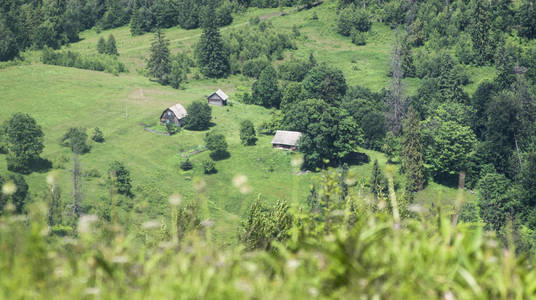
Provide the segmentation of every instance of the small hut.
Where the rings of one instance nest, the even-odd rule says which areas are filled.
[[[176,104],[172,106],[163,111],[161,115],[160,120],[161,124],[165,125],[169,123],[174,123],[178,126],[181,126],[181,121],[187,116],[187,112],[184,107],[180,104]]]
[[[218,105],[223,106],[227,104],[228,96],[220,89],[218,89],[218,90],[209,96],[208,97],[208,104],[214,105]]]
[[[292,150],[296,150],[297,148],[298,142],[302,135],[302,132],[277,130],[275,135],[272,141],[272,144],[273,148],[279,149]]]

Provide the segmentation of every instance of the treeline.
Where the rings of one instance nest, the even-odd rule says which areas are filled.
[[[42,1],[22,0],[6,0],[0,6],[0,44],[0,61],[10,60],[18,56],[19,52],[31,47],[40,49],[46,46],[55,49],[67,43],[78,41],[80,31],[97,26],[102,29],[107,29],[128,24],[132,9],[130,0],[46,0]]]
[[[63,51],[55,51],[47,47],[43,48],[41,60],[45,64],[56,65],[61,66],[98,71],[102,71],[116,75],[122,72],[126,72],[127,71],[123,63],[118,60],[116,56],[102,54],[98,54],[89,56],[80,54],[69,50]]]
[[[79,40],[79,32],[95,27],[99,30],[113,28],[129,24],[132,35],[138,35],[147,32],[152,32],[159,28],[167,28],[177,26],[187,29],[202,27],[206,21],[215,21],[218,27],[230,24],[233,20],[232,13],[245,10],[248,6],[267,7],[288,6],[298,4],[293,1],[244,1],[210,0],[197,1],[191,0],[157,0],[153,1],[143,0],[46,0],[42,1],[24,0],[6,0],[0,6],[0,61],[6,61],[18,57],[20,52],[30,47],[40,49],[46,46],[56,49],[65,44]]]

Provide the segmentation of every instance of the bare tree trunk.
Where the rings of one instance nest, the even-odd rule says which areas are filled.
[[[73,156],[73,172],[72,170],[73,178],[73,205],[72,212],[76,221],[80,217],[81,209],[80,205],[82,196],[81,192],[82,188],[81,172],[79,159],[78,154],[75,153]]]
[[[452,217],[451,222],[454,225],[456,225],[458,221],[459,215],[460,215],[464,199],[463,190],[464,192],[465,183],[466,171],[461,171],[459,172],[458,183],[458,188],[457,199],[455,205],[455,213]]]
[[[393,52],[391,66],[392,77],[391,90],[388,101],[389,108],[388,123],[389,129],[397,136],[399,135],[401,128],[401,122],[404,110],[403,95],[403,83],[402,85],[403,72],[401,64],[400,44],[398,34],[398,28],[396,32],[395,43],[393,47]]]

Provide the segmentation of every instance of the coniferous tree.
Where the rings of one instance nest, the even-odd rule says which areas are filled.
[[[151,46],[151,54],[149,59],[147,63],[147,68],[150,76],[157,78],[161,84],[166,84],[169,82],[170,66],[170,62],[169,41],[165,37],[163,33],[159,29],[156,33]]]
[[[536,2],[533,0],[522,0],[521,3],[518,15],[520,22],[520,28],[519,30],[521,35],[529,39],[536,38]]]
[[[106,53],[106,42],[104,38],[102,37],[100,37],[100,38],[97,45],[97,49],[98,53],[102,54]]]
[[[114,36],[110,34],[106,43],[106,54],[113,55],[119,55],[118,50],[117,52],[116,42]]]
[[[397,137],[390,131],[388,131],[384,139],[384,143],[382,146],[382,152],[386,153],[387,158],[387,162],[389,163],[393,162],[393,159],[397,157],[399,154],[400,147],[400,143]]]
[[[277,73],[271,65],[268,65],[261,73],[259,79],[252,86],[252,97],[255,102],[266,107],[274,107],[279,108],[281,101],[281,91],[280,91],[277,79]]]
[[[465,102],[467,97],[464,92],[453,65],[454,63],[449,54],[445,54],[442,59],[440,70],[439,82],[438,83],[439,95],[444,102],[456,102],[461,103]]]
[[[472,23],[469,30],[471,35],[473,44],[473,48],[475,52],[478,63],[482,64],[491,60],[493,54],[491,46],[491,24],[492,18],[489,9],[490,9],[483,0],[476,0],[473,2],[474,6],[472,10]]]
[[[424,174],[423,153],[420,135],[420,122],[417,114],[411,106],[407,112],[407,117],[403,123],[402,148],[401,152],[402,168],[406,176],[406,192],[412,194],[423,189],[424,183],[425,181]]]
[[[132,196],[131,187],[132,189],[130,174],[129,170],[124,166],[124,164],[118,161],[114,161],[109,168],[109,177],[114,184],[115,182],[118,193],[128,196]]]
[[[48,217],[48,225],[51,227],[62,224],[63,220],[63,210],[61,200],[61,190],[59,186],[55,182],[51,182],[49,186],[49,193]]]
[[[174,56],[173,56],[171,64],[170,75],[170,85],[174,88],[178,89],[186,79],[187,77],[187,73],[188,67],[183,59],[181,59],[182,55],[178,54]]]
[[[371,177],[369,183],[371,191],[376,197],[380,194],[381,194],[385,195],[387,191],[387,179],[383,173],[380,168],[377,160],[374,160],[372,172]]]
[[[207,22],[199,41],[196,47],[195,53],[198,65],[202,74],[207,77],[216,78],[226,77],[230,71],[229,54],[226,48],[218,28],[213,22]]]

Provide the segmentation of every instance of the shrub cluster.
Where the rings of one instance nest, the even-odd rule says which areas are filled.
[[[103,55],[101,54],[93,56],[85,56],[69,50],[65,51],[55,51],[47,47],[45,47],[42,52],[42,62],[45,64],[69,67],[98,71],[102,71],[116,75],[122,72],[127,72],[125,66],[115,56]]]
[[[250,77],[258,77],[260,73],[269,63],[274,58],[279,59],[283,59],[283,51],[289,49],[297,49],[295,42],[293,42],[291,35],[275,29],[271,23],[267,22],[260,22],[259,25],[250,26],[232,31],[229,35],[225,37],[225,42],[230,54],[231,73],[241,73]]]

